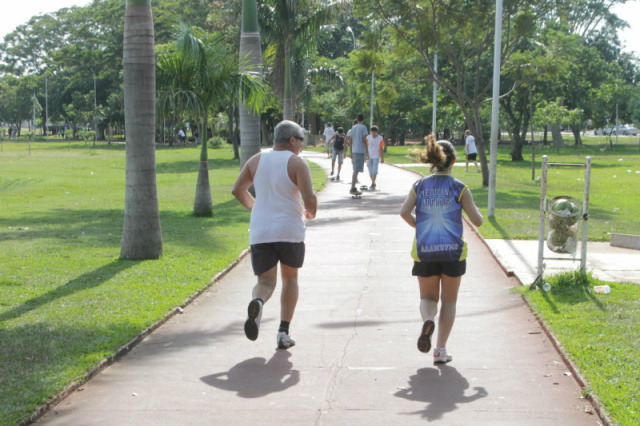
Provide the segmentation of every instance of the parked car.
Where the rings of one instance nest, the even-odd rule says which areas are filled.
[[[639,130],[635,127],[630,125],[621,125],[611,128],[606,128],[602,129],[602,135],[637,135]],[[594,133],[598,134],[598,130]]]
[[[635,127],[631,125],[624,125],[626,126],[622,126],[621,133],[624,135],[632,135],[637,136],[638,132],[638,129]]]

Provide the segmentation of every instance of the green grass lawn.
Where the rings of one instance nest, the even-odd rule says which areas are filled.
[[[640,286],[632,284],[607,283],[611,288],[611,294],[594,294],[591,290],[594,285],[605,284],[589,275],[582,275],[578,273],[564,273],[545,279],[553,286],[549,292],[541,290],[529,291],[527,285],[514,289],[526,297],[532,307],[561,343],[564,352],[576,365],[592,387],[584,392],[595,394],[615,422],[620,425],[640,425],[640,394],[638,390],[640,382],[640,371],[637,364],[640,359],[640,341],[638,337],[638,329],[640,322]]]
[[[160,147],[157,151],[157,179],[164,245],[164,257],[154,261],[119,261],[124,201],[124,146],[99,143],[97,149],[83,143],[31,143],[31,156],[26,143],[3,142],[0,158],[0,292],[0,425],[15,425],[72,382],[79,379],[117,349],[208,284],[213,275],[230,265],[248,245],[248,213],[229,193],[239,170],[230,148],[208,151],[214,216],[200,219],[191,215],[199,156],[198,149]],[[637,334],[640,317],[640,286],[612,283],[611,295],[593,295],[587,292],[589,285],[569,284],[565,278],[549,277],[554,289],[547,293],[519,288],[535,310],[561,341],[568,355],[579,367],[610,414],[621,425],[637,424],[640,411],[637,388],[639,380],[637,362],[640,357]],[[608,232],[637,233],[639,204],[640,157],[637,144],[620,144],[612,149],[593,138],[579,153],[574,146],[563,147],[559,156],[553,147],[537,147],[537,177],[542,153],[553,162],[583,162],[585,154],[593,156],[590,233],[591,240],[608,240]],[[479,228],[486,238],[537,238],[539,185],[531,180],[530,162],[511,163],[507,147],[500,147],[496,218]],[[581,198],[582,186],[577,169],[552,171],[548,196],[568,194]],[[480,175],[455,168],[454,175],[468,184],[486,217],[486,189],[482,189]],[[388,147],[387,162],[408,163],[407,147]],[[327,179],[322,169],[311,165],[315,188],[319,190]],[[429,169],[415,168],[424,174]]]
[[[568,139],[569,144],[561,148],[558,155],[556,148],[549,146],[536,146],[535,177],[541,176],[542,155],[547,155],[549,163],[575,163],[584,164],[586,155],[592,157],[588,235],[590,241],[610,241],[609,233],[639,234],[640,226],[637,214],[640,210],[640,152],[637,138],[627,138],[612,148],[601,138],[588,137],[580,150]],[[484,238],[529,239],[538,239],[540,195],[540,184],[531,179],[531,148],[527,145],[523,154],[525,162],[511,162],[510,147],[502,144],[499,148],[496,178],[496,193],[495,216],[485,221],[481,230]],[[584,169],[551,167],[548,176],[548,199],[561,195],[569,195],[582,200],[584,187]],[[464,167],[454,167],[453,175],[468,185],[476,203],[487,219],[488,188],[482,188],[482,174],[464,171]],[[411,147],[400,147],[390,146],[384,159],[391,164],[404,164],[412,161],[407,152]],[[464,163],[464,148],[457,145],[458,161]],[[417,172],[427,174],[430,169],[423,167],[411,167]]]
[[[239,171],[239,165],[230,148],[208,151],[214,215],[210,218],[194,217],[192,212],[200,151],[194,148],[158,148],[157,153],[157,185],[165,255],[154,261],[119,261],[124,204],[125,146],[100,144],[97,149],[82,143],[31,143],[31,156],[25,143],[4,142],[0,155],[0,343],[0,425],[15,425],[71,382],[80,378],[123,345],[209,283],[213,276],[230,265],[248,245],[249,212],[232,197],[230,189]],[[311,165],[316,190],[324,186],[325,174],[321,169]]]

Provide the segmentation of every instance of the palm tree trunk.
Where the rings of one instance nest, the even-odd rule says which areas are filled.
[[[201,147],[201,151],[200,160],[194,205],[194,214],[197,216],[212,216],[212,199],[209,180],[207,143],[208,139],[207,131],[208,117],[208,112],[205,108],[202,131],[201,133],[203,137]]]
[[[258,73],[262,76],[262,61],[261,46],[257,14],[257,7],[256,0],[243,0],[242,15],[242,29],[239,53],[240,61],[247,60],[247,67],[250,71]],[[248,159],[260,151],[261,140],[260,139],[260,116],[254,112],[247,109],[240,100],[239,108],[240,138],[241,155],[240,160],[240,168],[242,168]]]
[[[291,66],[290,47],[287,45],[285,48],[285,64],[284,97],[284,103],[283,120],[293,120],[294,116],[294,112],[292,95],[291,78]]]
[[[123,52],[124,66],[124,83],[126,134],[126,177],[124,223],[120,257],[128,259],[156,259],[161,256],[163,251],[156,182],[155,141],[155,68],[154,31],[151,4],[151,0],[126,0]]]

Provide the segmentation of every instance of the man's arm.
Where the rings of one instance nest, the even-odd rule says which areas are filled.
[[[243,206],[250,210],[253,208],[255,201],[254,197],[247,191],[253,183],[253,181],[259,160],[260,152],[249,159],[241,171],[235,182],[231,192]]]
[[[384,140],[381,140],[381,142],[379,148],[379,152],[380,162],[383,163],[384,163]]]
[[[290,177],[293,177],[292,181],[296,184],[301,194],[304,205],[304,211],[303,213],[306,219],[311,219],[315,218],[317,210],[317,198],[313,186],[310,170],[308,164],[302,159],[296,156],[291,158],[290,162],[291,168],[289,169],[290,173]]]
[[[363,145],[364,147],[365,159],[368,159],[368,144],[367,135],[363,135]]]

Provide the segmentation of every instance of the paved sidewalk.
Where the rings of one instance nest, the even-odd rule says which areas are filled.
[[[431,354],[420,354],[415,345],[421,326],[417,281],[410,275],[412,231],[397,214],[416,174],[381,164],[377,190],[356,200],[348,196],[349,182],[329,183],[319,195],[319,218],[308,223],[306,263],[300,274],[300,298],[291,331],[298,344],[289,350],[275,350],[279,311],[279,290],[265,307],[259,339],[254,343],[244,338],[243,325],[254,279],[248,257],[177,316],[158,329],[119,362],[103,371],[37,423],[51,425],[421,425],[428,421],[449,425],[598,425],[598,417],[584,413],[589,404],[580,398],[580,389],[563,362],[520,297],[508,291],[517,281],[505,274],[486,247],[470,229],[465,230],[469,246],[468,271],[462,282],[457,319],[448,346],[455,359],[450,365],[433,367]],[[305,151],[304,155],[328,169],[330,161],[321,155]],[[347,181],[352,169],[348,160],[341,175]],[[363,174],[360,182],[370,183]]]
[[[606,242],[587,242],[586,270],[592,272],[595,277],[606,281],[640,283],[640,251],[626,248],[615,247]],[[500,263],[509,273],[513,273],[524,285],[532,284],[537,275],[538,241],[489,239],[485,241]],[[565,256],[568,260],[543,260],[546,265],[545,275],[566,271],[575,271],[580,269],[580,262],[571,260],[570,255],[559,255],[549,251],[545,246],[544,257],[556,257]],[[581,256],[578,248],[577,257]]]

